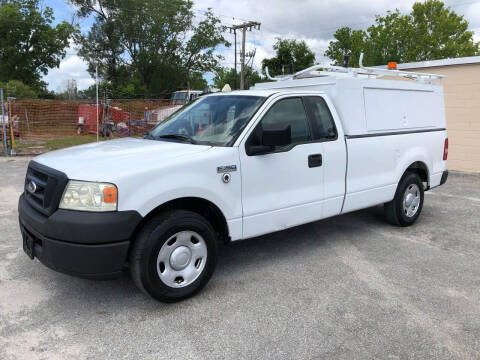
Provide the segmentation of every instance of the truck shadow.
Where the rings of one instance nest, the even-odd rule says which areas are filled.
[[[225,294],[221,288],[223,281],[228,281],[246,269],[252,272],[262,272],[266,266],[297,257],[300,263],[303,257],[320,248],[327,247],[327,241],[342,241],[346,238],[361,239],[362,235],[368,233],[369,227],[386,225],[383,216],[383,206],[378,206],[299,226],[274,233],[225,245],[219,247],[218,263],[212,280],[197,297],[175,304],[162,304],[141,293],[133,283],[128,272],[124,272],[120,278],[112,281],[100,281],[80,279],[45,269],[44,277],[55,290],[55,294],[51,299],[59,308],[58,299],[61,298],[67,312],[73,303],[78,303],[82,308],[97,311],[100,316],[109,314],[112,310],[112,305],[118,311],[133,305],[148,311],[157,311],[161,308],[183,308],[200,296],[211,300]]]
[[[262,264],[273,262],[296,255],[308,254],[314,249],[325,247],[329,240],[335,241],[352,236],[358,237],[362,232],[367,232],[370,226],[386,225],[383,214],[383,205],[381,205],[326,219],[265,235],[228,244],[220,248],[216,273],[222,276],[249,266],[262,267]]]

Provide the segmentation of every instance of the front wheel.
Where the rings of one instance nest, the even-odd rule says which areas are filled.
[[[217,244],[215,231],[207,220],[196,213],[182,210],[175,210],[157,215],[147,223],[138,235],[131,250],[129,260],[132,278],[138,287],[144,292],[158,300],[165,302],[174,302],[184,299],[193,295],[203,288],[210,278],[216,266]]]
[[[384,211],[387,221],[398,226],[410,226],[416,221],[422,210],[424,198],[424,186],[419,176],[415,173],[411,172],[407,172],[399,182],[394,199],[384,205]]]

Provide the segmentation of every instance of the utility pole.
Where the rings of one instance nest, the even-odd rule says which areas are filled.
[[[235,57],[234,64],[234,90],[238,89],[237,88],[237,42],[236,33],[236,29],[233,29],[234,37],[234,43],[235,41],[234,48]]]
[[[235,49],[236,47],[236,30],[241,28],[242,32],[242,48],[240,56],[241,66],[240,89],[244,91],[245,83],[245,60],[246,56],[245,51],[246,35],[246,31],[252,31],[252,28],[260,30],[260,22],[253,21],[249,21],[242,24],[232,26],[230,29],[234,31],[235,37]],[[235,74],[236,72],[236,49],[235,51]]]

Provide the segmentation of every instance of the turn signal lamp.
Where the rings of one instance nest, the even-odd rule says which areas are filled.
[[[117,201],[117,188],[114,186],[111,186],[103,188],[103,197],[104,197],[103,201],[106,203],[111,203],[109,204],[115,203],[116,205]]]
[[[395,62],[388,62],[387,69],[390,70],[397,70],[397,63]]]

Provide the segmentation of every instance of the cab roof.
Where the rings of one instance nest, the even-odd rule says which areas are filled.
[[[213,96],[218,95],[225,96],[232,95],[249,96],[268,97],[275,94],[286,94],[298,92],[300,91],[298,89],[291,90],[273,89],[269,90],[268,88],[264,90],[238,90],[227,92],[219,92],[210,94],[207,96]],[[322,91],[313,91],[301,91],[303,93],[325,93]]]

